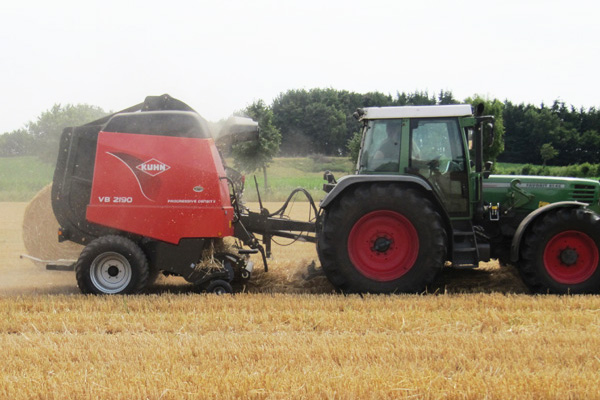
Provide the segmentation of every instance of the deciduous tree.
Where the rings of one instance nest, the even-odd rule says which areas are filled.
[[[540,154],[543,161],[543,165],[545,166],[547,161],[557,156],[559,153],[552,145],[551,143],[546,143],[541,146],[540,150]]]
[[[62,106],[56,103],[52,108],[46,111],[42,112],[35,122],[30,122],[26,128],[33,141],[34,153],[43,161],[50,163],[55,163],[57,155],[60,137],[64,128],[81,125],[95,120],[104,116],[108,113],[99,107],[82,104],[73,105],[69,104]]]
[[[248,141],[236,144],[233,148],[234,163],[236,167],[246,172],[252,172],[258,169],[263,169],[265,189],[268,187],[267,178],[267,168],[275,155],[277,155],[281,141],[281,135],[279,131],[273,123],[273,113],[270,107],[266,106],[263,100],[259,100],[246,107],[241,113],[242,115],[251,118],[259,124],[259,136],[258,141]]]

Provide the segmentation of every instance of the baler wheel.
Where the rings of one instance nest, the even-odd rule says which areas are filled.
[[[369,292],[373,293],[420,292],[433,282],[444,264],[446,252],[446,234],[440,214],[435,210],[432,204],[420,191],[392,184],[375,183],[357,187],[344,194],[342,198],[329,206],[325,213],[322,230],[319,235],[317,250],[325,273],[333,285],[343,292]]]
[[[600,293],[600,219],[595,213],[581,208],[571,209],[562,209],[549,213],[536,223],[525,238],[519,270],[523,280],[533,293],[540,293],[573,294],[588,293]]]
[[[218,280],[213,280],[207,285],[205,290],[207,293],[211,293],[219,295],[233,293],[233,289],[230,283],[224,280],[222,280],[216,279]]]
[[[149,276],[149,269],[147,259],[140,247],[132,241],[124,237],[113,235],[108,235],[95,239],[87,245],[81,253],[75,267],[77,283],[83,294],[131,294],[140,292],[146,286]]]
[[[235,255],[224,253],[216,253],[215,257],[222,265],[224,270],[226,271],[228,276],[227,281],[231,282],[235,277],[235,267],[239,260]]]

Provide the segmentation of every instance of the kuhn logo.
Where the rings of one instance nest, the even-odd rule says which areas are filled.
[[[141,171],[151,176],[155,176],[167,171],[171,167],[153,158],[137,166],[136,168]]]

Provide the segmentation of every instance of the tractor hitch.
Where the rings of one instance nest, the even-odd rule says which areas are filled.
[[[241,207],[237,201],[235,205],[236,215],[234,226],[234,236],[241,240],[244,244],[253,249],[260,251],[263,259],[265,271],[268,271],[267,258],[270,258],[272,242],[274,236],[296,240],[315,243],[317,242],[316,234],[320,221],[320,215],[313,199],[309,192],[302,188],[298,188],[292,191],[281,208],[271,214],[263,205],[257,185],[257,189],[260,208],[260,212],[254,212],[244,207]],[[314,220],[309,214],[309,220],[305,221],[293,220],[286,216],[286,212],[291,201],[295,195],[300,192],[303,193],[308,200],[310,207],[310,214],[314,213]],[[255,234],[262,235],[262,245],[256,237]]]

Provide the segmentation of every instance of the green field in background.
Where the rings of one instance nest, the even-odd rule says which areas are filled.
[[[28,201],[42,188],[51,182],[54,171],[54,166],[43,163],[37,158],[33,156],[25,157],[0,157],[0,201]]]
[[[310,192],[315,201],[322,199],[325,194],[322,189],[324,171],[328,170],[333,172],[336,178],[352,173],[355,167],[347,157],[330,157],[318,155],[313,157],[275,158],[267,170],[268,189],[265,191],[263,172],[259,170],[246,175],[246,185],[244,195],[245,201],[258,201],[254,177],[256,177],[263,201],[284,201],[295,188],[303,188]],[[54,166],[43,163],[33,156],[26,157],[14,157],[0,158],[0,201],[29,201],[39,190],[52,181]],[[567,167],[545,167],[549,175],[579,176],[578,170],[582,166],[571,166]],[[495,173],[520,174],[527,164],[519,164],[497,163]],[[305,200],[304,196],[298,194],[297,201]],[[228,159],[227,164],[234,166],[233,160]],[[537,169],[542,166],[532,166]]]

